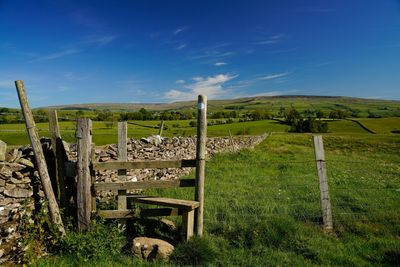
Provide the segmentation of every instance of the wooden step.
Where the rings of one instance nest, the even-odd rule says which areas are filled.
[[[194,201],[178,199],[169,198],[157,197],[137,197],[139,198],[135,198],[135,201],[140,203],[156,205],[170,207],[172,207],[181,209],[192,210],[200,206],[198,201]]]

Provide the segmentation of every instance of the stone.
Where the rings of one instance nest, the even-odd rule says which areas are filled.
[[[19,158],[16,162],[31,168],[34,168],[34,164],[30,161],[26,159],[22,158]]]
[[[3,194],[10,197],[19,198],[25,198],[29,197],[33,195],[33,192],[30,190],[25,189],[21,188],[16,188],[8,190],[6,189],[3,193]]]
[[[7,153],[5,161],[6,160],[8,162],[14,162],[14,161],[18,156],[19,152],[18,154],[18,149],[14,149],[16,148],[12,149]]]
[[[2,258],[3,257],[5,253],[3,249],[0,249],[0,258]]]
[[[16,171],[12,173],[12,176],[17,179],[22,180],[24,178],[24,174],[23,176],[19,171]]]
[[[15,186],[17,185],[13,184],[7,183],[5,187],[5,190],[12,190],[17,187]]]
[[[155,260],[153,259],[162,260],[168,260],[170,256],[174,249],[174,246],[167,242],[163,240],[159,239],[143,237],[138,237],[133,240],[132,249],[133,254],[138,257],[145,260]]]
[[[0,161],[4,161],[6,160],[6,156],[7,144],[1,140],[0,141]]]

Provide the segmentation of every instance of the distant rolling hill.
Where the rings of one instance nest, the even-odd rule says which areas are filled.
[[[281,108],[294,107],[299,110],[304,110],[309,109],[313,110],[320,109],[324,111],[339,109],[347,110],[352,113],[356,112],[364,116],[372,113],[381,114],[385,116],[390,116],[398,112],[400,115],[400,101],[392,100],[370,99],[335,96],[318,96],[291,95],[287,96],[265,96],[247,97],[235,99],[213,100],[208,100],[208,107],[210,111],[223,110],[254,110],[261,109],[268,110],[272,112],[277,112]],[[107,109],[115,111],[136,111],[142,108],[153,111],[172,110],[185,110],[192,109],[196,107],[195,101],[181,101],[183,102],[163,103],[96,103],[82,104],[64,105],[44,107],[46,109],[71,110],[102,110]]]
[[[209,100],[208,103],[209,106],[221,107],[221,105],[249,105],[257,103],[258,101],[276,103],[282,102],[287,103],[293,102],[294,104],[299,102],[312,103],[316,101],[355,104],[355,103],[362,104],[379,104],[377,103],[386,104],[395,104],[399,105],[400,101],[394,100],[370,99],[349,97],[333,96],[320,96],[298,95],[289,95],[285,96],[266,96],[246,97],[234,99],[214,100]],[[160,110],[183,109],[192,108],[196,101],[178,101],[180,102],[164,103],[92,103],[78,104],[62,105],[43,107],[41,108],[50,109],[78,110],[81,109],[92,110],[96,109],[125,110],[138,110],[142,108],[150,110]]]

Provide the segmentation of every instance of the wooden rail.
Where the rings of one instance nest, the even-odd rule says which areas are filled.
[[[124,162],[120,161],[112,162],[103,162],[93,163],[93,170],[111,170],[132,169],[149,169],[156,168],[154,169],[160,168],[158,169],[165,168],[175,168],[192,167],[196,167],[196,160],[165,160],[161,161],[139,161],[127,162],[129,161]]]
[[[139,181],[133,182],[129,181],[123,182],[108,182],[94,183],[93,187],[95,191],[109,191],[107,190],[113,191],[124,190],[143,189],[160,188],[158,189],[165,188],[191,187],[195,187],[195,179],[179,179],[175,180],[171,180],[165,181],[161,180],[147,181]]]

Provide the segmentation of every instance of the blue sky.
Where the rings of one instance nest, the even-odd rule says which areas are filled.
[[[204,93],[212,99],[234,98],[243,96],[303,94],[308,95],[339,95],[372,98],[400,99],[400,2],[395,0],[277,1],[264,0],[230,1],[83,1],[55,0],[39,1],[0,0],[0,106],[19,107],[13,80],[24,79],[31,107],[63,104],[105,102],[167,102],[195,99],[197,94]]]

